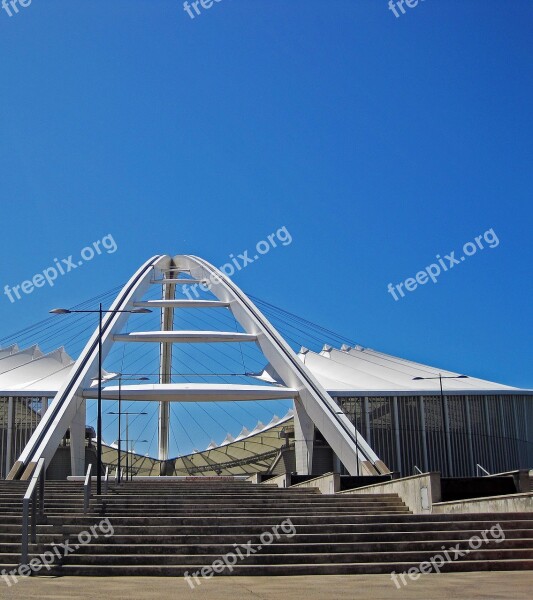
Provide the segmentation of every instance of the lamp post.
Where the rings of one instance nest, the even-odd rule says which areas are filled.
[[[117,459],[117,483],[120,484],[121,478],[121,437],[122,433],[121,422],[121,415],[123,414],[121,410],[121,401],[122,381],[147,381],[150,379],[147,377],[140,377],[136,378],[132,377],[124,377],[123,374],[117,374],[117,376],[106,379],[106,381],[118,380],[119,384],[118,393],[118,413],[114,412],[108,412],[108,414],[118,414],[118,436]]]
[[[134,445],[133,447],[134,441],[132,440],[131,439],[128,455],[131,459],[130,480],[131,482],[133,479],[133,460],[132,455],[134,452]],[[135,443],[139,444],[142,443],[149,443],[148,440],[137,440]]]
[[[144,412],[125,411],[125,412],[120,413],[126,416],[126,440],[125,438],[126,444],[126,481],[128,481],[129,459],[129,415],[145,415],[148,413]],[[116,412],[108,412],[108,414],[113,415],[121,415]],[[120,446],[120,434],[118,442]]]
[[[98,354],[98,389],[97,412],[97,495],[101,495],[102,445],[102,349],[102,326],[103,314],[130,313],[132,314],[149,313],[153,312],[149,309],[145,308],[136,308],[128,310],[122,310],[116,309],[104,310],[100,302],[98,310],[79,310],[60,308],[56,308],[49,311],[52,314],[89,313],[97,313],[99,317]]]
[[[446,430],[445,407],[444,397],[443,390],[442,379],[464,379],[469,377],[467,375],[449,376],[442,376],[440,372],[437,377],[424,377],[418,376],[413,378],[413,380],[434,380],[438,379],[440,384],[441,410],[441,415],[443,427],[445,443],[445,469],[448,476],[450,475],[449,464],[449,460],[450,446],[448,437],[448,433]]]

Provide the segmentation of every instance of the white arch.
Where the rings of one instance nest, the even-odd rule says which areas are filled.
[[[179,270],[188,271],[194,279],[210,281],[212,293],[221,301],[229,304],[229,308],[247,333],[257,336],[257,343],[283,383],[288,387],[297,389],[299,394],[295,401],[295,421],[296,433],[301,439],[297,441],[297,472],[302,473],[312,472],[312,442],[309,438],[312,423],[316,425],[346,468],[352,475],[359,471],[357,463],[358,457],[365,471],[370,474],[389,472],[388,468],[384,465],[359,433],[355,434],[354,427],[323,387],[297,357],[291,348],[267,319],[237,285],[220,271],[201,258],[189,255],[176,255],[173,260]]]
[[[82,393],[83,389],[90,387],[91,381],[97,373],[98,365],[98,326],[74,365],[71,375],[58,392],[9,474],[8,479],[29,478],[39,458],[43,457],[49,465],[65,433],[73,422],[79,424],[82,419],[76,417],[79,411],[84,412],[85,405]],[[125,310],[133,308],[133,303],[141,297],[150,283],[154,268],[164,268],[170,261],[169,257],[157,255],[145,262],[121,290],[109,310]],[[106,356],[112,346],[114,333],[120,331],[129,317],[129,313],[108,313],[103,316],[102,337],[102,356]],[[83,413],[83,424],[85,418]]]
[[[259,346],[270,365],[270,370],[285,387],[273,386],[259,386],[245,390],[235,388],[236,399],[245,392],[252,400],[255,394],[263,396],[271,390],[271,399],[280,398],[280,389],[294,400],[297,471],[302,474],[312,473],[313,428],[315,424],[350,474],[361,472],[371,474],[389,472],[360,434],[356,434],[350,421],[277,331],[249,298],[223,273],[201,258],[189,255],[166,256],[156,255],[143,264],[119,293],[110,310],[128,310],[138,306],[156,306],[162,309],[162,315],[176,307],[198,306],[199,301],[174,300],[174,288],[171,294],[164,292],[163,301],[140,301],[150,283],[161,283],[165,290],[187,280],[177,278],[180,272],[187,272],[197,282],[209,281],[212,292],[219,301],[203,303],[204,307],[222,306],[229,308],[246,333],[241,335]],[[39,458],[44,457],[48,465],[67,429],[71,427],[71,455],[76,473],[83,472],[83,447],[85,416],[85,402],[92,378],[96,375],[98,363],[98,327],[74,365],[71,376],[59,391],[8,477],[13,478],[28,478]],[[133,332],[127,335],[118,335],[129,317],[129,313],[107,313],[103,319],[102,342],[102,357],[107,355],[114,341],[158,342],[163,346],[170,343],[198,341],[198,332],[184,332],[174,335],[167,333],[172,320],[162,318],[160,332]],[[160,402],[160,432],[168,432],[168,401],[178,401],[188,393],[186,385],[161,382],[157,385],[139,386],[131,393],[148,394],[148,399]],[[219,391],[211,388],[199,390],[207,401],[217,398],[217,393],[229,394],[221,384]],[[224,342],[235,336],[229,332],[218,332],[219,341]],[[153,278],[154,268],[166,274],[162,280]],[[212,341],[215,332],[200,332],[207,341]],[[165,440],[160,440],[160,448],[165,446]]]

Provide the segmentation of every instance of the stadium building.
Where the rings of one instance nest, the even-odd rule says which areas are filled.
[[[297,354],[298,358],[312,373],[367,442],[391,471],[405,477],[418,472],[439,471],[448,476],[468,476],[530,468],[533,464],[533,392],[451,372],[399,358],[360,346],[325,346],[319,353],[302,347]],[[133,452],[121,464],[136,475],[240,475],[258,473],[269,475],[296,472],[294,413],[292,408],[280,418],[274,414],[266,425],[260,421],[248,430],[244,425],[218,442],[212,440],[205,449],[162,460]],[[14,344],[0,350],[0,476],[5,479],[58,392],[69,377],[76,362],[61,348],[44,354],[36,344],[23,349]],[[335,471],[346,472],[343,465],[316,426],[313,435],[313,474]],[[67,430],[48,469],[50,477],[63,478],[72,473],[70,455],[70,436]],[[85,440],[87,462],[96,463],[96,440],[94,427],[87,426]],[[115,469],[118,461],[117,444],[103,441],[103,464]],[[253,377],[271,384],[275,381],[267,368]],[[443,390],[441,395],[439,373],[442,377]]]

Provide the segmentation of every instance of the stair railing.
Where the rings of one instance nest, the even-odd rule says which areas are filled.
[[[104,489],[104,494],[107,494],[108,492],[109,474],[109,466],[107,466],[106,469],[104,479],[104,484],[103,491]]]
[[[28,488],[23,498],[22,536],[21,545],[21,565],[28,565],[28,549],[29,547],[28,536],[30,525],[30,503],[31,505],[31,543],[35,544],[37,540],[37,522],[44,517],[44,496],[46,471],[44,458],[40,458],[34,471]]]
[[[119,484],[123,481],[124,475],[124,470],[122,469],[121,468],[119,473],[118,466],[115,470],[114,476],[114,480],[115,484]]]
[[[92,464],[89,464],[86,475],[84,483],[84,514],[88,514],[87,513],[89,509],[91,494],[91,480]]]
[[[485,476],[490,476],[490,474],[485,468],[478,464],[476,464],[477,470],[476,472],[478,475],[481,470],[484,474],[485,472]],[[482,476],[484,476],[483,474]]]

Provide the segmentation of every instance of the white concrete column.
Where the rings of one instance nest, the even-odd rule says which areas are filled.
[[[333,471],[336,473],[341,473],[342,468],[342,464],[340,460],[337,455],[333,452]]]
[[[70,425],[70,445],[71,467],[71,474],[74,476],[83,476],[85,473],[85,439],[86,417],[86,401],[83,399]]]
[[[314,437],[314,424],[300,401],[296,398],[294,402],[295,411],[294,416],[295,438],[296,470],[298,475],[308,475],[312,474],[313,451]]]

